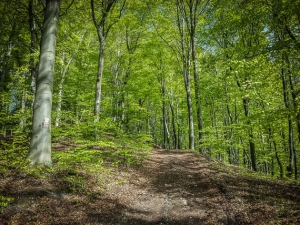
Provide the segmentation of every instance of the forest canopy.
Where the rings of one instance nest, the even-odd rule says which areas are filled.
[[[266,173],[276,177],[286,177],[298,179],[300,140],[300,110],[299,106],[300,88],[300,2],[291,0],[218,0],[126,0],[45,0],[1,0],[0,8],[0,160],[21,160],[31,156],[32,149],[39,149],[43,155],[48,151],[50,159],[33,163],[51,164],[51,143],[69,140],[92,145],[101,145],[111,137],[119,137],[122,143],[131,142],[136,138],[140,142],[167,149],[192,149],[215,159]],[[49,114],[44,114],[41,105],[47,104]],[[41,93],[50,97],[40,102]],[[33,138],[40,137],[35,145]]]

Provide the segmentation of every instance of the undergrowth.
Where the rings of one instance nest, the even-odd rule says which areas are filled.
[[[126,134],[119,129],[114,128],[112,126],[108,129],[99,129],[99,139],[92,138],[86,138],[85,132],[73,134],[74,129],[53,128],[52,159],[52,167],[45,167],[40,165],[32,167],[29,166],[26,157],[29,147],[29,136],[24,132],[16,132],[10,136],[0,138],[0,176],[4,178],[7,177],[31,177],[31,179],[45,181],[60,193],[82,193],[88,195],[92,193],[100,193],[108,187],[107,181],[112,175],[112,171],[121,167],[138,166],[142,164],[143,160],[147,158],[152,148],[152,140],[149,136],[142,134],[138,135]],[[4,191],[0,187],[0,212],[11,203],[15,199],[10,196],[1,195]],[[77,133],[80,131],[75,129]]]

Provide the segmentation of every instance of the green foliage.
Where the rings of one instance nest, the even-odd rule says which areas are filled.
[[[10,202],[14,201],[14,198],[4,196],[0,195],[0,213],[3,213],[3,210],[8,206]]]
[[[106,46],[100,121],[95,123],[93,113],[94,95],[99,53],[99,45],[96,30],[90,16],[90,5],[83,1],[76,1],[60,20],[57,43],[52,121],[52,139],[54,148],[61,143],[67,150],[53,150],[53,165],[68,174],[72,170],[77,174],[82,166],[87,170],[103,170],[102,165],[108,162],[114,166],[139,165],[147,155],[153,144],[170,148],[188,148],[188,118],[184,80],[182,75],[183,63],[177,20],[182,16],[175,2],[159,1],[127,1],[126,8],[118,22],[111,27],[106,42]],[[249,167],[249,141],[255,144],[258,169],[265,172],[265,164],[269,173],[279,176],[279,164],[276,159],[277,154],[284,171],[289,164],[289,130],[287,118],[291,117],[294,135],[292,142],[298,159],[300,146],[299,139],[299,37],[298,2],[294,1],[235,1],[222,0],[215,2],[211,0],[208,6],[197,19],[198,23],[195,34],[200,89],[204,139],[196,140],[197,148],[204,147],[206,153],[212,157],[227,162]],[[22,5],[17,1],[5,1],[0,3],[1,14],[0,39],[0,171],[7,171],[24,167],[28,147],[31,122],[33,93],[30,86],[32,81],[30,71],[32,59],[36,67],[39,56],[38,48],[40,33],[37,28],[34,39],[30,33],[29,24],[23,21],[29,21],[26,0]],[[199,132],[196,127],[196,105],[192,61],[186,71],[191,75],[195,138]],[[30,172],[34,176],[46,176],[42,170],[53,173],[53,168],[41,168]],[[284,91],[281,84],[283,76],[288,80],[288,90]],[[43,5],[35,1],[34,12],[42,12]],[[184,40],[188,40],[188,24],[181,23],[185,35]],[[80,187],[74,177],[65,179],[67,183]],[[108,21],[114,23],[116,18],[118,5]],[[41,23],[40,16],[34,17],[36,25]],[[62,2],[62,8],[68,8],[68,2]],[[284,94],[288,94],[288,102],[284,102]],[[245,115],[245,107],[248,107],[248,115]],[[84,176],[78,178],[83,184]],[[54,126],[57,119],[59,126]]]
[[[20,133],[20,131],[16,131],[16,132],[11,131],[13,135],[0,136],[0,172],[4,172],[9,170],[20,169],[26,166],[26,162],[24,160],[27,154],[27,152],[29,145],[29,140],[28,136],[23,133]]]
[[[140,135],[132,137],[131,135],[123,135],[117,139],[120,144],[120,146],[117,151],[113,152],[111,156],[114,160],[113,164],[119,166],[127,166],[125,167],[132,165],[141,165],[143,161],[147,158],[152,148],[151,146],[152,142],[152,138],[147,135]]]

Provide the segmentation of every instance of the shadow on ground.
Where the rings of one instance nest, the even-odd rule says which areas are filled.
[[[105,182],[110,185],[102,186],[87,174],[75,173],[70,176],[82,178],[82,182],[74,183],[79,179],[69,179],[70,175],[58,174],[50,180],[18,175],[10,176],[1,178],[0,196],[6,196],[15,199],[0,213],[0,224],[140,224],[213,224],[228,224],[232,225],[239,224],[300,224],[300,187],[282,182],[253,178],[241,175],[235,172],[235,167],[221,166],[200,156],[186,151],[179,151],[155,150],[147,161],[142,167],[132,168],[122,168],[115,171],[115,177]],[[86,188],[84,182],[88,182],[90,188]]]

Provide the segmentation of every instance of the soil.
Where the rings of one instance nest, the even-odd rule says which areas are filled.
[[[300,224],[300,185],[268,179],[261,179],[256,176],[244,175],[243,170],[238,167],[224,165],[210,160],[200,155],[186,151],[157,149],[151,153],[150,157],[139,167],[123,167],[114,169],[110,176],[103,177],[102,187],[93,175],[81,174],[74,174],[78,178],[85,175],[87,188],[81,191],[72,191],[68,182],[63,178],[63,174],[50,178],[39,178],[22,174],[2,175],[0,182],[0,195],[15,198],[7,207],[3,208],[0,217],[0,224],[112,224],[154,224],[209,224],[213,225],[220,224],[237,225],[248,224]],[[77,185],[73,183],[73,187]]]

